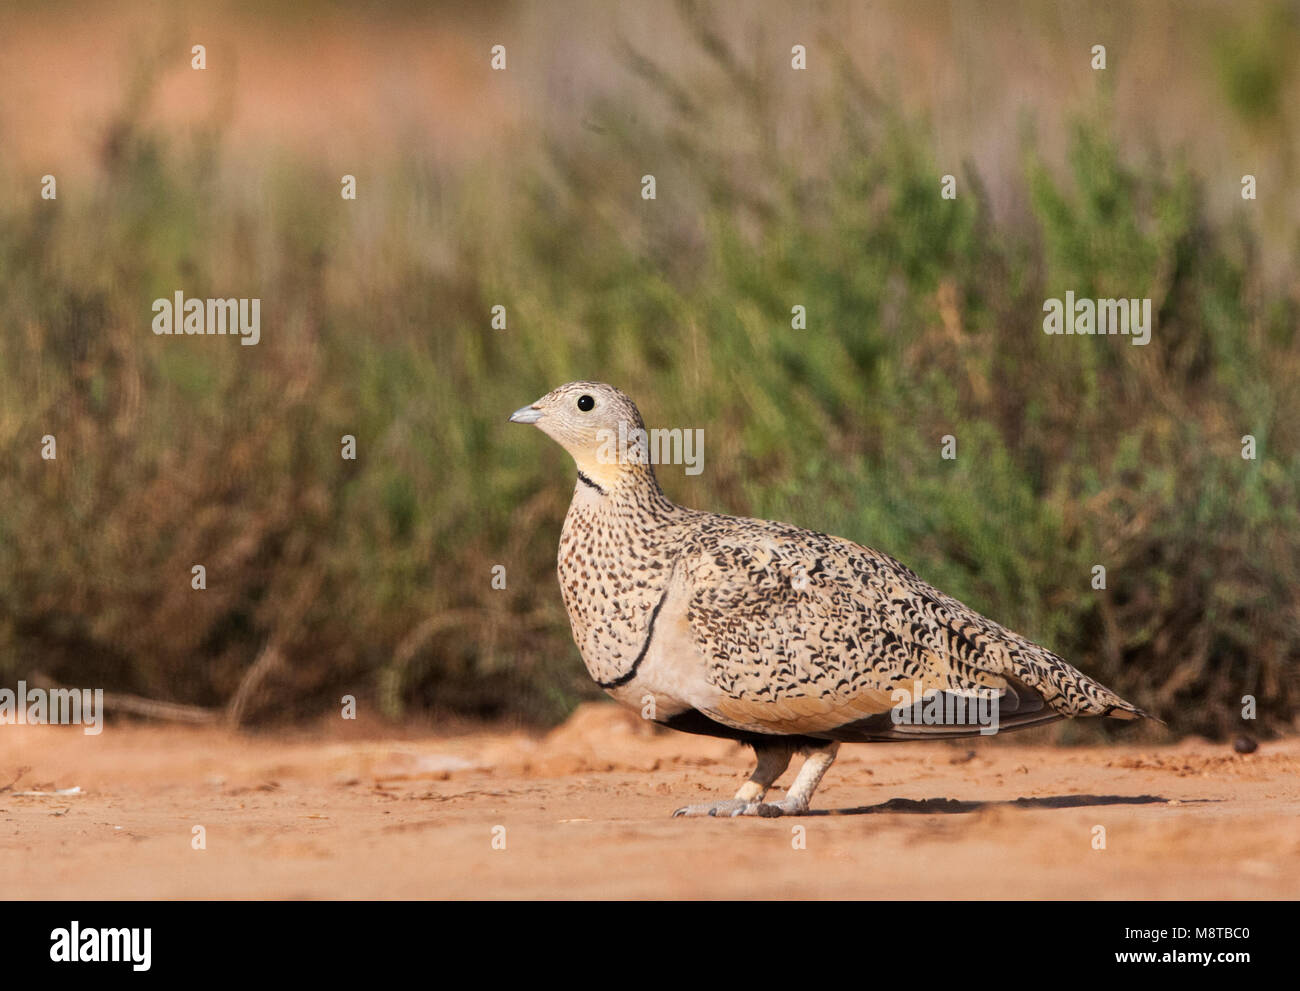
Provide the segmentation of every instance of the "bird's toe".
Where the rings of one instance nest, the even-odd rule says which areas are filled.
[[[726,817],[738,814],[751,803],[741,800],[734,799],[717,802],[690,805],[674,810],[673,817],[721,816]]]
[[[732,813],[732,815],[742,815],[769,818],[792,815],[802,815],[808,811],[808,804],[785,798],[777,801],[749,803],[745,808]]]

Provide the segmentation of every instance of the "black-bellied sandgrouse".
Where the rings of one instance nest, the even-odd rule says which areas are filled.
[[[591,677],[615,699],[676,730],[742,740],[756,750],[757,768],[732,800],[678,809],[678,815],[802,814],[841,743],[970,736],[1077,716],[1136,718],[1146,714],[1047,650],[993,622],[931,586],[890,556],[839,538],[780,523],[701,512],[673,504],[657,484],[639,411],[624,393],[603,383],[575,382],[560,387],[511,415],[511,422],[534,424],[564,447],[575,460],[579,476],[560,540],[557,572],[575,640]],[[797,751],[807,758],[783,801],[762,801]]]

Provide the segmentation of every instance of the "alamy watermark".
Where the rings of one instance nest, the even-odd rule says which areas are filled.
[[[239,336],[241,345],[256,345],[260,339],[260,298],[185,298],[183,291],[177,290],[172,299],[162,298],[155,299],[151,307],[155,315],[152,322],[153,333],[158,336],[179,335],[220,335]]]
[[[891,718],[895,725],[978,726],[980,735],[994,735],[999,729],[999,696],[993,689],[977,690],[972,694],[959,694],[951,691],[925,690],[919,681],[914,683],[912,692],[900,687],[891,691],[891,699],[895,704],[891,711]]]
[[[1150,342],[1152,327],[1152,299],[1076,299],[1073,291],[1067,291],[1065,299],[1047,298],[1043,305],[1043,331],[1049,335],[1083,335],[1094,336],[1117,335],[1130,336],[1133,345],[1145,345]]]
[[[88,962],[129,963],[136,972],[148,971],[151,966],[152,929],[139,927],[106,928],[81,927],[78,920],[73,920],[67,928],[56,928],[50,932],[51,947],[49,956],[52,962],[84,963]]]
[[[685,475],[698,475],[703,471],[703,429],[654,428],[649,431],[639,428],[629,429],[625,422],[619,421],[618,430],[602,429],[597,432],[597,460],[602,464],[680,464],[685,466]]]
[[[103,728],[103,689],[54,689],[30,688],[20,679],[16,691],[0,687],[0,725],[83,725],[84,735],[99,735]]]

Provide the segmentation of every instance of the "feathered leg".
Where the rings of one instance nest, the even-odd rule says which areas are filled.
[[[757,765],[750,777],[740,788],[732,800],[692,805],[677,809],[673,816],[730,816],[744,813],[746,809],[760,804],[767,791],[779,776],[786,770],[795,751],[793,746],[776,738],[771,743],[753,744],[757,758]],[[811,787],[816,788],[816,780]]]
[[[798,815],[808,811],[811,798],[822,778],[835,759],[840,743],[831,741],[824,746],[805,749],[807,756],[785,798],[775,802],[768,803],[758,800],[731,815],[754,815],[766,817],[774,817],[784,815]]]

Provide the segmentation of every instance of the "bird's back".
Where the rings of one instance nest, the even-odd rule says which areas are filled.
[[[727,721],[824,734],[835,739],[907,738],[918,735],[967,735],[953,725],[900,725],[887,715],[904,695],[919,700],[936,692],[969,699],[998,698],[1004,728],[1070,716],[1111,715],[1134,718],[1142,712],[1047,650],[939,591],[892,557],[838,537],[767,521],[699,514],[693,521],[677,566],[690,590],[688,620],[697,645],[706,656],[710,680],[726,696],[719,712]]]

